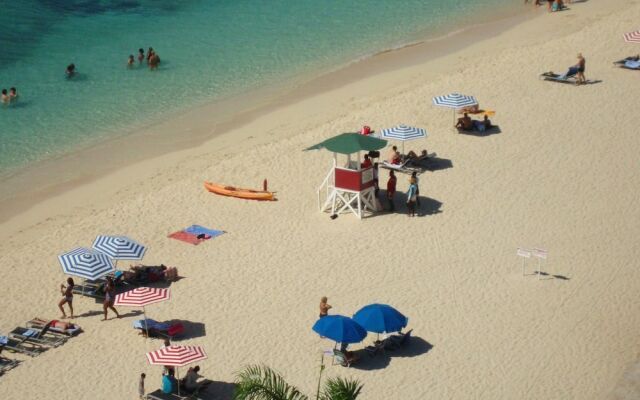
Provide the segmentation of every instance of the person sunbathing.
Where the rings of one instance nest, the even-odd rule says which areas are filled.
[[[480,108],[479,104],[475,104],[475,105],[465,107],[459,110],[458,111],[459,114],[468,113],[474,114],[480,112]]]
[[[464,113],[464,116],[458,119],[458,121],[455,127],[458,128],[465,130],[472,130],[473,128],[473,122],[471,118],[469,117],[467,113]]]
[[[145,283],[161,281],[173,281],[178,278],[177,268],[173,267],[168,267],[162,264],[158,266],[132,265],[129,271],[124,271],[124,281],[131,283]]]
[[[406,158],[412,161],[424,160],[428,157],[428,153],[426,149],[423,149],[420,154],[421,155],[416,154],[413,150],[411,150],[407,153]]]

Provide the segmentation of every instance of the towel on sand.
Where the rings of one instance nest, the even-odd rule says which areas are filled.
[[[193,225],[183,230],[185,232],[197,235],[195,236],[202,234],[208,235],[213,238],[214,237],[219,236],[225,233],[224,231],[209,229],[199,225]]]

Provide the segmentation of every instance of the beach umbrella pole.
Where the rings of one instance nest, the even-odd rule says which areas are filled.
[[[148,327],[146,315],[146,311],[144,305],[143,308],[143,313],[145,326],[146,334],[146,338],[148,338]]]

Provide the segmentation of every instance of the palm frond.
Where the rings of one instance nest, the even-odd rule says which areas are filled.
[[[288,384],[281,375],[267,366],[250,365],[236,374],[236,388],[234,394],[234,400],[308,400],[308,397],[304,395],[296,388]]]
[[[342,378],[330,378],[325,383],[322,395],[322,400],[354,400],[359,396],[363,386],[358,380],[349,380]]]

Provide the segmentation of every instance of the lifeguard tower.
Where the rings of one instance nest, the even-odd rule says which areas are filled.
[[[351,212],[361,219],[365,212],[377,212],[377,203],[375,197],[374,174],[373,167],[361,168],[360,159],[360,152],[380,150],[386,146],[387,141],[369,136],[362,135],[358,133],[343,133],[311,147],[305,150],[311,150],[325,148],[334,153],[333,164],[317,191],[319,209],[323,212],[329,211],[332,215]],[[346,163],[341,164],[338,159],[338,154],[347,155]],[[356,153],[356,159],[352,161],[352,154]]]

